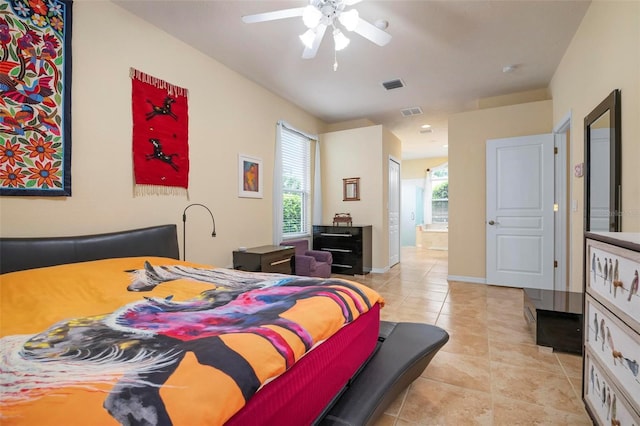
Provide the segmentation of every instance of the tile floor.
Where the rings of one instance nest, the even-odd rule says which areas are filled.
[[[523,317],[523,297],[521,289],[447,281],[448,260],[446,251],[433,251],[416,248],[402,248],[402,262],[386,273],[358,276],[354,279],[374,288],[386,299],[386,305],[381,312],[382,320],[420,322],[438,325],[450,333],[450,340],[438,353],[420,377],[392,403],[377,423],[378,426],[443,425],[592,425],[581,399],[581,376],[582,360],[580,356],[552,352],[536,345]]]

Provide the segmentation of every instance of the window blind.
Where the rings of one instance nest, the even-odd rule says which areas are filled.
[[[310,173],[311,169],[311,157],[310,153],[311,139],[305,135],[292,129],[282,126],[281,133],[282,177],[282,227],[283,237],[291,237],[310,234],[311,213],[310,209],[311,181]]]

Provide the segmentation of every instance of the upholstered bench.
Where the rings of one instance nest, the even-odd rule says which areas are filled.
[[[424,371],[434,356],[449,339],[448,333],[439,327],[427,324],[381,321],[379,342],[377,350],[358,375],[351,381],[335,403],[318,423],[323,426],[340,425],[359,426],[373,424],[395,398]]]

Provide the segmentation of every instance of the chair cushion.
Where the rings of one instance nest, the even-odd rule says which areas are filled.
[[[331,264],[332,262],[332,255],[330,252],[326,251],[307,250],[304,254],[313,257],[317,260],[315,261]]]

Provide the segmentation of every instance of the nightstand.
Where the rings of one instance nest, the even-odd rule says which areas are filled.
[[[576,292],[524,288],[524,317],[534,335],[537,345],[549,347],[559,351],[581,354],[582,350],[583,294]]]
[[[266,272],[288,274],[292,274],[291,260],[295,253],[295,248],[291,246],[284,246],[266,245],[257,247],[249,248],[245,251],[233,251],[233,265],[234,269],[252,272]]]

